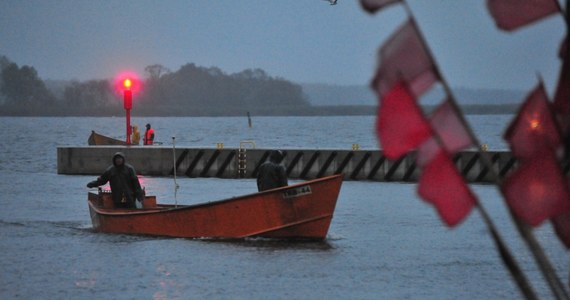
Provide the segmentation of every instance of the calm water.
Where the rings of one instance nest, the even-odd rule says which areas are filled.
[[[118,137],[124,136],[124,118],[0,118],[4,141],[0,145],[0,245],[0,299],[45,299],[302,299],[518,299],[520,295],[501,262],[478,213],[474,211],[462,225],[451,230],[442,225],[432,208],[417,198],[414,184],[366,182],[344,182],[327,242],[311,243],[290,243],[257,239],[234,242],[146,237],[93,233],[86,203],[86,183],[96,177],[58,175],[56,171],[56,147],[85,145],[91,130]],[[212,147],[221,142],[227,147],[238,147],[241,140],[254,140],[258,147],[348,149],[356,142],[364,149],[379,148],[373,133],[374,117],[253,117],[253,128],[248,128],[246,118],[134,118],[141,128],[149,121],[156,130],[158,140],[171,148],[171,137],[176,136],[176,145]],[[511,225],[501,200],[493,186],[473,186],[541,298],[552,298],[535,265]],[[254,192],[256,188],[254,180],[194,179],[179,177],[178,202],[186,204],[213,200]],[[563,281],[568,282],[569,258],[548,223],[534,231]],[[482,143],[488,143],[491,149],[505,149],[500,137],[510,116],[470,116],[470,120]],[[148,191],[164,202],[174,202],[173,178],[142,177],[141,181]]]

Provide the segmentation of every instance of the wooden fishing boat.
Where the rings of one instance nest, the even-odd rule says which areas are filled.
[[[90,136],[89,135],[88,144],[91,145],[126,145],[126,142],[121,140],[116,139],[99,134],[94,131],[93,130]]]
[[[88,201],[93,227],[96,231],[108,233],[134,234],[191,238],[234,238],[257,237],[288,239],[325,239],[331,222],[342,182],[342,175],[334,175],[289,186],[252,194],[211,202],[193,205],[174,205],[156,204],[156,197],[147,195],[142,209],[113,209],[110,191],[88,192]]]

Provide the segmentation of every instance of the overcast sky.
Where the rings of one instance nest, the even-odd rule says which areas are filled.
[[[336,6],[322,0],[163,0],[0,0],[0,53],[20,65],[33,65],[43,79],[75,79],[79,80],[111,78],[123,70],[133,70],[143,75],[144,66],[159,63],[174,71],[187,62],[206,67],[215,66],[230,74],[249,68],[261,68],[271,75],[302,83],[322,83],[346,85],[368,84],[375,68],[378,47],[406,17],[405,11],[398,5],[375,15],[369,15],[362,10],[356,0],[339,0]],[[452,87],[492,88],[530,90],[537,82],[537,72],[543,76],[550,92],[555,85],[560,63],[557,56],[559,44],[566,32],[562,17],[557,15],[512,33],[500,32],[495,26],[486,9],[484,0],[408,0],[409,4],[444,76]]]

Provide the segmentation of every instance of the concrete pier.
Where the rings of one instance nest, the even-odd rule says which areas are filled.
[[[125,153],[128,163],[132,164],[140,175],[157,176],[173,176],[175,164],[177,176],[232,178],[255,178],[259,167],[268,157],[272,149],[238,148],[178,148],[174,151],[170,147],[148,146],[89,146],[85,147],[58,147],[57,152],[57,161],[58,174],[81,175],[99,175],[110,165],[113,154],[119,151]],[[283,162],[290,179],[311,179],[341,173],[345,175],[345,180],[396,181],[413,182],[418,179],[419,171],[415,164],[413,151],[398,161],[390,161],[379,150],[331,150],[281,149],[285,156]],[[494,181],[493,173],[503,176],[513,169],[517,163],[510,152],[490,151],[483,153],[492,163],[495,172],[491,172],[483,165],[480,152],[474,151],[465,151],[454,155],[454,161],[459,170],[469,182],[485,183]]]

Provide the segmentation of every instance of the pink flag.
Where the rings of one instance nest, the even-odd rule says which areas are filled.
[[[551,110],[550,104],[547,99],[547,95],[541,82],[527,97],[516,117],[509,126],[504,135],[504,139],[509,142],[513,155],[519,158],[534,158],[534,154],[538,151],[547,148],[553,150],[557,150],[561,144],[561,138],[560,133]]]
[[[401,2],[401,0],[360,0],[361,5],[364,10],[370,13],[375,13],[380,10],[392,4],[399,2]]]
[[[379,107],[376,128],[378,136],[384,152],[384,155],[390,159],[397,159],[411,150],[415,148],[430,137],[432,132],[427,121],[423,115],[415,100],[404,83],[399,81],[382,99]]]
[[[417,165],[421,168],[425,167],[429,163],[438,155],[442,148],[435,138],[433,136],[419,146],[415,159]]]
[[[450,100],[446,100],[437,108],[429,118],[431,126],[443,144],[443,146],[448,153],[453,154],[461,150],[474,145],[475,144],[472,139],[471,136],[458,115],[457,111],[453,107]],[[425,165],[428,162],[438,153],[441,148],[439,147],[436,139],[432,137],[431,139],[424,143],[419,147],[416,162],[421,166]]]
[[[372,81],[371,86],[377,93],[381,97],[392,88],[397,81],[405,79],[414,95],[418,97],[428,90],[439,78],[433,61],[412,20],[409,20],[394,33],[389,38],[383,45],[379,52],[379,66]]]
[[[519,167],[506,178],[501,188],[508,204],[511,208],[515,215],[525,222],[532,226],[536,226],[545,220],[556,216],[570,209],[570,195],[568,192],[567,184],[554,153],[550,151],[542,151],[534,154],[533,159],[522,161]]]
[[[433,160],[426,165],[420,176],[418,186],[418,194],[426,201],[434,205],[443,221],[450,227],[454,226],[461,222],[470,212],[476,203],[476,198],[467,185],[464,179],[460,174],[448,154],[444,151],[440,151]]]
[[[501,29],[507,31],[512,31],[526,25],[555,13],[560,12],[560,7],[558,4],[557,0],[487,0],[487,7],[497,26]]]

